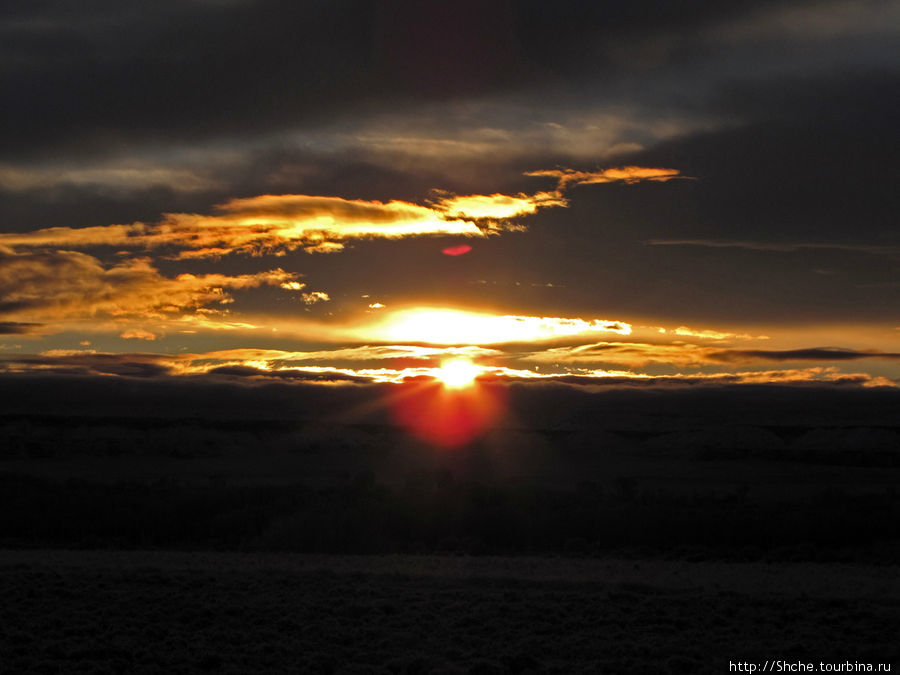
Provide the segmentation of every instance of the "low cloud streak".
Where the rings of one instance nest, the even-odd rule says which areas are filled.
[[[56,350],[37,354],[0,357],[0,370],[8,374],[49,373],[76,375],[109,375],[142,379],[164,377],[237,379],[250,382],[282,381],[371,384],[401,383],[419,379],[433,380],[438,377],[436,356],[457,356],[464,352],[444,350],[409,351],[420,363],[396,367],[372,365],[340,366],[304,362],[307,358],[333,360],[342,352],[345,359],[400,358],[408,348],[401,346],[325,352],[292,353],[275,350],[230,350],[200,354],[99,353],[88,350]],[[626,370],[584,369],[544,372],[499,365],[479,365],[480,379],[487,382],[533,384],[564,384],[582,386],[689,386],[727,384],[828,383],[870,386],[897,386],[888,379],[861,373],[844,373],[834,368],[816,367],[774,370],[715,373],[681,373],[654,375]]]
[[[644,181],[665,182],[677,178],[683,178],[678,170],[665,168],[652,168],[636,166],[626,166],[617,168],[611,168],[594,171],[583,171],[566,168],[548,170],[528,171],[525,175],[537,177],[552,177],[557,179],[559,191],[575,186],[582,185],[622,182],[631,184]]]
[[[879,245],[818,242],[769,242],[742,240],[708,240],[686,239],[651,239],[645,243],[652,246],[681,246],[728,249],[741,249],[764,252],[791,253],[803,250],[829,250],[855,252],[879,256],[900,256],[900,246],[892,244]]]
[[[597,363],[637,368],[652,364],[680,367],[697,367],[728,364],[751,364],[757,362],[794,362],[811,361],[824,363],[865,359],[900,360],[900,354],[875,350],[857,350],[826,347],[785,350],[758,350],[732,349],[679,342],[664,344],[625,342],[601,342],[571,347],[557,347],[529,354],[526,360],[541,363],[565,364],[570,363]]]

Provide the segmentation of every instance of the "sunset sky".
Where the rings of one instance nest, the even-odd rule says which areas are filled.
[[[6,2],[0,26],[0,369],[113,376],[385,382],[429,374],[445,360],[476,364],[478,371],[521,381],[702,383],[817,381],[896,386],[900,380],[900,190],[897,185],[900,132],[900,1],[500,2],[193,0],[61,2]]]

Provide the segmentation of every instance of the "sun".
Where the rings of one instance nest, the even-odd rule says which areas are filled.
[[[455,389],[464,388],[472,385],[476,377],[481,373],[482,369],[477,366],[468,359],[459,358],[447,361],[442,364],[440,368],[436,370],[435,375],[443,384],[445,387]]]
[[[427,372],[434,379],[425,384],[416,377],[398,384],[398,395],[392,399],[391,411],[397,424],[415,437],[441,448],[454,448],[466,445],[489,431],[505,413],[505,388],[476,380],[479,376],[492,370],[490,366],[481,366],[464,356],[454,355],[436,365]]]

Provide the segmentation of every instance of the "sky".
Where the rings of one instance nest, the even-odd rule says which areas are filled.
[[[386,383],[433,376],[449,360],[480,375],[509,380],[585,384],[823,383],[896,387],[900,379],[900,240],[897,227],[900,96],[900,1],[504,2],[195,0],[6,2],[0,27],[0,368],[8,373],[65,373],[126,378],[205,377],[257,382]]]

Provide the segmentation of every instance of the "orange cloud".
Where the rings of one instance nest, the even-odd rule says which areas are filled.
[[[623,342],[600,342],[590,344],[552,348],[530,354],[525,358],[532,362],[557,364],[572,363],[599,363],[631,367],[642,367],[651,363],[673,365],[681,367],[702,365],[712,362],[710,355],[719,349],[681,343],[671,344],[658,344]]]
[[[157,339],[157,335],[149,331],[141,329],[132,329],[123,332],[118,336],[124,339],[130,339],[155,340]]]
[[[131,259],[112,266],[105,266],[95,258],[80,252],[68,251],[18,253],[0,250],[0,316],[30,319],[37,316],[43,321],[73,318],[106,317],[115,319],[136,318],[170,318],[186,311],[225,305],[234,301],[228,291],[270,285],[277,286],[295,279],[296,275],[277,269],[254,274],[231,276],[219,274],[194,275],[181,274],[173,278],[163,276],[146,258]]]
[[[306,305],[330,301],[330,297],[327,293],[320,291],[313,291],[306,293],[302,293],[301,297]]]
[[[325,302],[330,301],[330,297],[327,292],[320,291],[302,292],[301,297],[305,304],[314,304],[320,302]],[[286,290],[300,291],[306,287],[306,284],[295,281],[288,281],[280,284],[280,287]]]
[[[507,221],[512,218],[531,215],[543,208],[568,206],[561,191],[569,185],[617,181],[632,182],[643,180],[664,181],[678,176],[678,170],[629,167],[588,172],[565,169],[532,172],[526,175],[555,177],[558,181],[558,190],[530,194],[453,195],[441,194],[428,206],[397,200],[383,202],[297,194],[265,195],[230,200],[215,207],[212,214],[168,213],[157,223],[116,224],[81,228],[53,227],[29,232],[0,234],[0,247],[25,248],[65,247],[78,249],[105,246],[128,250],[174,249],[172,256],[181,259],[218,257],[232,253],[277,254],[301,248],[311,253],[330,253],[340,251],[348,240],[377,238],[396,239],[427,235],[484,237],[504,231],[525,229]]]
[[[425,206],[399,201],[382,202],[302,195],[264,195],[256,197],[231,200],[217,207],[212,215],[181,213],[167,213],[158,224],[139,223],[81,228],[54,227],[25,233],[0,235],[0,246],[19,247],[63,247],[82,248],[100,246],[147,250],[167,247],[185,250],[177,255],[181,258],[213,257],[235,252],[259,254],[304,248],[311,252],[329,252],[340,250],[346,240],[374,238],[394,239],[426,235],[449,235],[469,237],[484,237],[497,230],[497,226],[480,226],[468,219]]]
[[[752,336],[748,334],[738,334],[707,329],[693,329],[686,326],[679,326],[672,331],[675,335],[695,337],[706,339],[719,340],[733,339],[748,340],[767,340],[770,338],[764,335],[756,336]]]
[[[626,166],[595,171],[581,171],[564,168],[528,172],[524,175],[542,177],[543,176],[556,178],[558,182],[558,189],[563,190],[576,185],[607,183],[616,182],[634,183],[646,181],[664,182],[681,176],[679,170],[663,168],[652,168],[633,166]]]
[[[500,194],[486,195],[444,196],[433,204],[434,208],[450,219],[500,220],[533,214],[540,208],[549,207],[565,207],[568,203],[559,193],[555,192],[541,192],[531,195],[520,193],[516,196]]]

